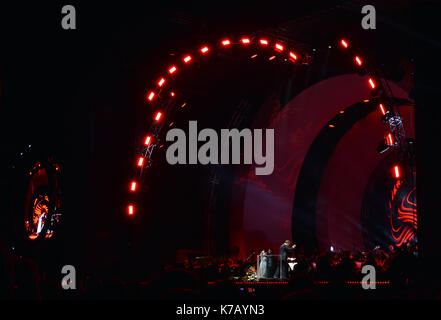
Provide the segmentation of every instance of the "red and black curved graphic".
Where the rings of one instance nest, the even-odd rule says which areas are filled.
[[[392,192],[392,195],[390,203],[390,209],[391,209],[389,217],[391,228],[391,234],[397,247],[404,245],[416,239],[417,225],[417,216],[416,193],[416,187],[411,187],[405,182],[401,181],[397,181]]]

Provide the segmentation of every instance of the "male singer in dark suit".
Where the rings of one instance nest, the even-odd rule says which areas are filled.
[[[281,245],[280,250],[280,255],[279,260],[280,264],[277,269],[276,274],[275,272],[274,278],[279,278],[280,274],[280,268],[282,273],[280,278],[283,279],[287,279],[288,277],[288,264],[287,260],[288,256],[288,252],[294,251],[296,246],[295,243],[291,248],[291,244],[290,240],[287,240]]]

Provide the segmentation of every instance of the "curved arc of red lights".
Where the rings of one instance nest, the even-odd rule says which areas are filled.
[[[154,140],[158,139],[163,124],[163,120],[167,111],[171,111],[172,105],[169,100],[175,96],[174,91],[170,91],[170,95],[168,95],[168,103],[155,113],[153,120],[155,125],[152,128],[152,133],[145,137],[144,148],[136,161],[139,171],[139,178],[143,174],[144,168],[150,166],[150,161],[153,151],[157,144]],[[257,43],[258,47],[263,48],[273,47],[274,51],[279,53],[287,53],[286,58],[291,62],[296,63],[300,61],[299,56],[296,52],[286,48],[281,41],[273,41],[266,38],[248,37],[242,37],[237,41],[233,41],[229,38],[225,38],[220,41],[221,48],[236,45],[250,46],[253,43]],[[173,76],[182,68],[177,63],[170,66],[167,71],[168,75],[159,77],[155,88],[147,93],[146,99],[150,104],[159,99],[164,98],[161,94],[168,82],[173,80]],[[367,83],[373,91],[378,87],[382,87],[381,81],[377,81],[375,76],[369,76]],[[363,60],[359,55],[355,55],[354,60],[357,66],[370,75]],[[390,132],[385,138],[388,145],[396,148],[398,145]],[[207,45],[202,45],[198,51],[202,55],[206,55],[214,48]],[[187,54],[182,57],[182,64],[190,64],[193,60],[194,56]],[[391,110],[381,102],[379,108],[383,116],[387,115]],[[130,216],[135,214],[135,206],[132,202],[127,205],[127,212]],[[340,39],[340,45],[346,50],[350,48],[349,42],[345,39]],[[138,182],[133,180],[130,184],[129,188],[132,193],[137,191],[137,186]],[[395,179],[401,179],[399,167],[395,165],[394,169]]]

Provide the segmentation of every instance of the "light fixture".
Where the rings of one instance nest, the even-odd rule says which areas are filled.
[[[347,41],[344,39],[342,39],[340,43],[341,43],[341,44],[344,48],[348,48],[348,46],[349,46]]]
[[[159,121],[160,121],[163,115],[162,112],[158,111],[155,115],[154,120],[158,122]]]
[[[188,56],[187,56],[182,60],[186,63],[190,62],[192,58],[191,57],[189,54]]]
[[[165,80],[166,79],[162,78],[158,81],[158,86],[161,87],[162,87],[162,86],[165,82]]]

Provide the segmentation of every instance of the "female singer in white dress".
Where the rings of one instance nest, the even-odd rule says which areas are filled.
[[[268,259],[267,254],[264,249],[260,254],[260,263],[258,267],[258,278],[264,278],[267,273],[267,265]]]

